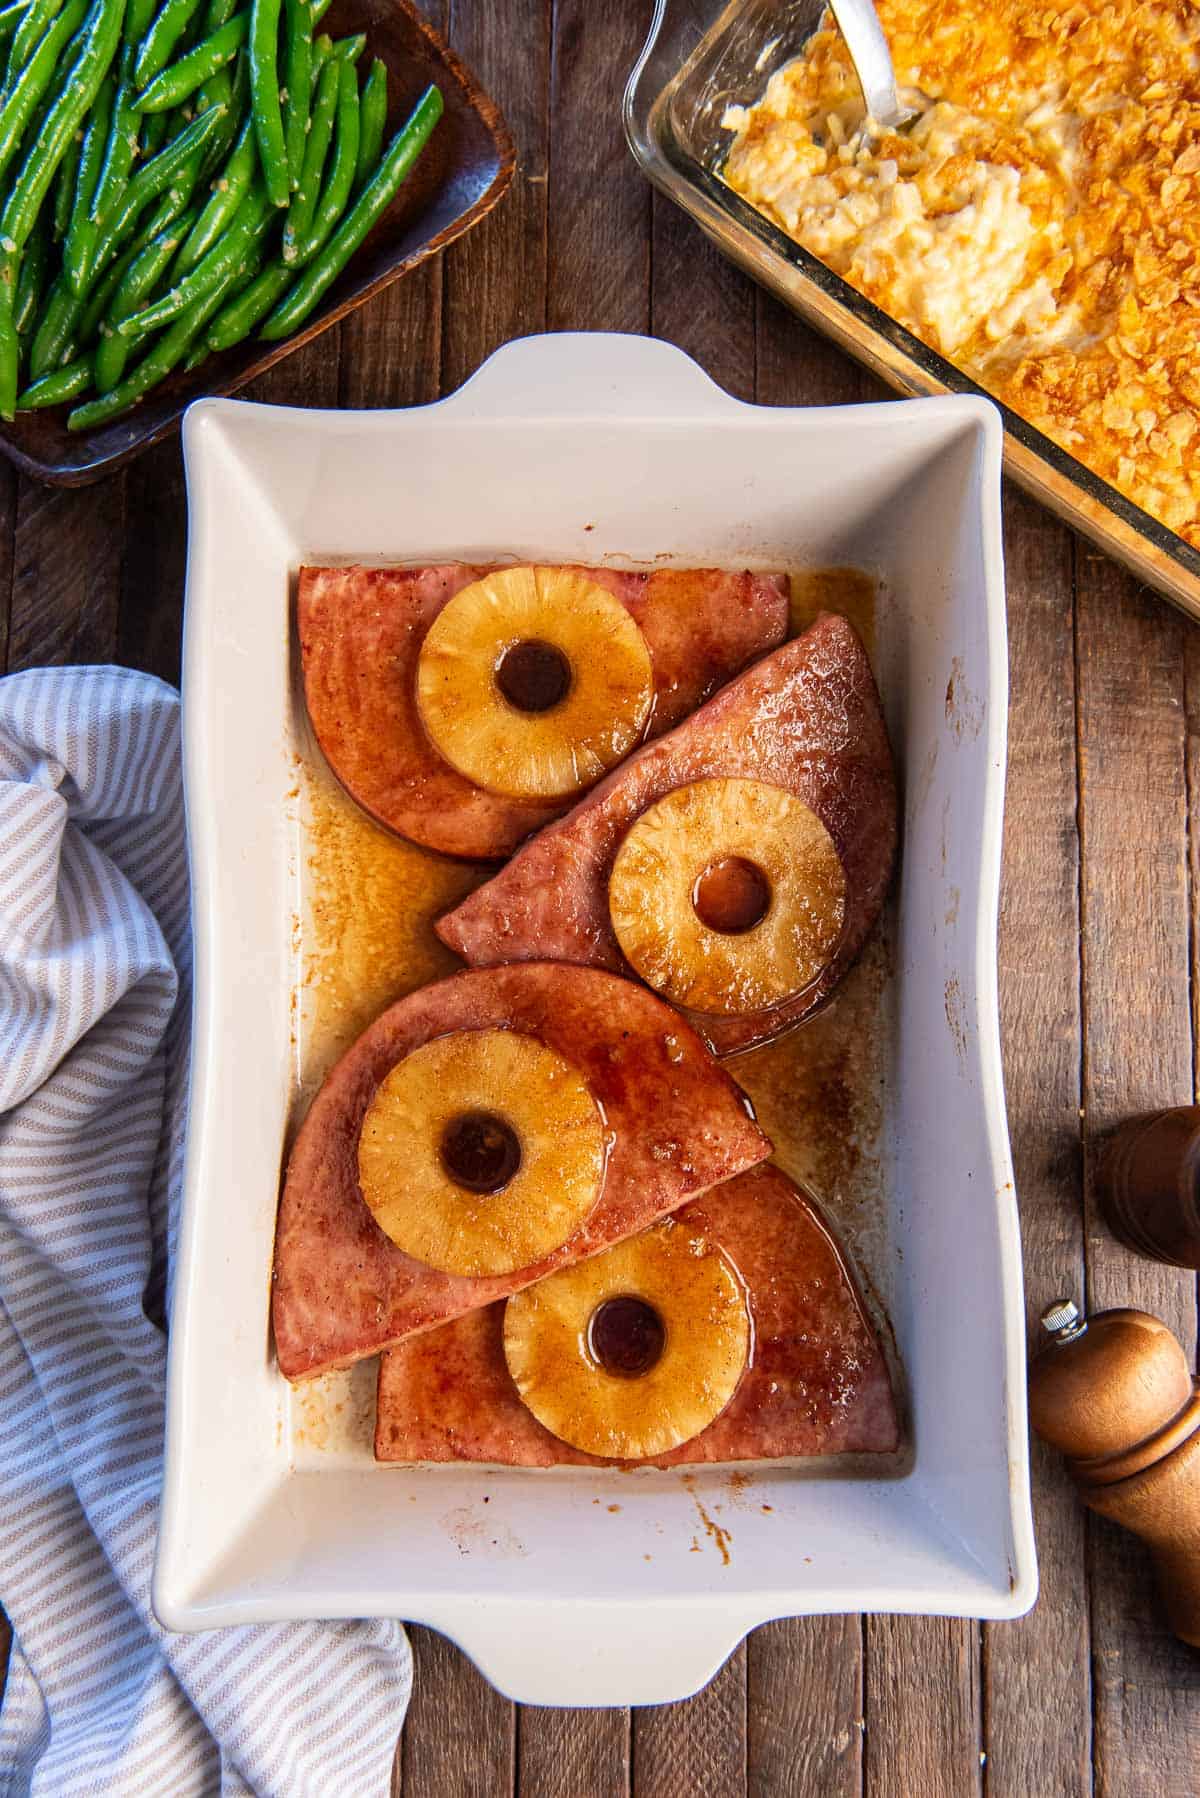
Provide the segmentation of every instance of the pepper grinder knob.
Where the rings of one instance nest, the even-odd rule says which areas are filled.
[[[1200,1382],[1194,1381],[1184,1349],[1166,1325],[1147,1313],[1129,1309],[1108,1310],[1085,1319],[1071,1300],[1058,1300],[1044,1311],[1041,1322],[1051,1338],[1032,1362],[1029,1376],[1030,1416],[1037,1433],[1066,1454],[1068,1468],[1088,1506],[1140,1535],[1151,1548],[1173,1631],[1184,1640],[1200,1647]]]
[[[1056,1300],[1042,1312],[1041,1321],[1043,1328],[1061,1343],[1073,1340],[1087,1329],[1087,1322],[1071,1299]]]

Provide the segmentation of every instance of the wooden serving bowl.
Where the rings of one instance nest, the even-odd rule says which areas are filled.
[[[70,406],[20,413],[11,424],[0,423],[0,451],[32,478],[56,485],[84,485],[108,474],[174,430],[185,408],[198,397],[230,394],[461,236],[497,203],[510,184],[515,164],[514,144],[499,109],[447,44],[407,0],[335,0],[320,28],[336,37],[365,31],[368,43],[359,67],[377,55],[388,67],[389,83],[388,137],[400,126],[429,82],[442,89],[445,112],[418,163],[389,208],[306,323],[290,339],[270,344],[251,338],[188,372],[177,370],[126,415],[91,431],[71,433],[65,425]]]

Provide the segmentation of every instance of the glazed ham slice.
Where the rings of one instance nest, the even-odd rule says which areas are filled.
[[[628,828],[649,805],[673,789],[704,778],[744,777],[776,785],[800,797],[825,824],[841,857],[846,877],[846,919],[840,946],[816,982],[804,992],[767,1010],[741,1015],[688,1015],[717,1055],[734,1054],[771,1039],[799,1023],[828,998],[859,952],[880,911],[892,871],[897,835],[897,800],[891,755],[879,696],[865,650],[852,624],[836,614],[822,614],[807,631],[752,667],[668,735],[636,752],[560,821],[545,828],[497,875],[436,924],[440,937],[474,967],[547,958],[631,973],[609,921],[607,883],[614,856]]]
[[[416,673],[419,651],[434,620],[453,596],[492,568],[455,563],[421,568],[303,567],[299,579],[298,624],[307,706],[315,737],[335,774],[353,798],[383,825],[433,850],[468,859],[499,859],[567,806],[514,799],[485,791],[451,768],[429,741],[416,709]],[[669,730],[728,680],[784,639],[788,620],[788,577],[716,570],[661,569],[648,574],[589,568],[578,570],[618,598],[638,624],[649,650],[654,684],[651,735]]]
[[[328,1075],[304,1121],[291,1154],[279,1207],[274,1260],[273,1322],[278,1364],[288,1380],[299,1380],[356,1361],[404,1338],[501,1298],[553,1270],[609,1247],[716,1184],[766,1159],[772,1145],[754,1123],[744,1096],[677,1014],[643,988],[603,972],[573,967],[528,964],[460,975],[420,990],[394,1004],[356,1041]],[[555,1050],[581,1071],[604,1115],[611,1138],[603,1186],[590,1216],[570,1240],[537,1263],[507,1275],[473,1279],[439,1272],[404,1253],[381,1231],[360,1194],[357,1157],[362,1121],[378,1085],[393,1066],[419,1045],[449,1033],[489,1028],[526,1032]]]
[[[763,1165],[680,1209],[676,1218],[725,1250],[743,1277],[755,1333],[752,1357],[728,1406],[701,1434],[653,1463],[659,1466],[894,1451],[901,1441],[897,1408],[888,1366],[842,1249],[808,1197],[774,1167]],[[415,1462],[470,1461],[533,1467],[604,1464],[558,1440],[524,1406],[508,1373],[502,1342],[504,1305],[496,1304],[385,1353],[379,1370],[375,1453],[380,1461]]]

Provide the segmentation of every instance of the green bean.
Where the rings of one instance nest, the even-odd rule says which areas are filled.
[[[328,10],[333,0],[312,0],[312,12],[311,21],[312,29],[315,31],[318,24]]]
[[[122,336],[132,341],[164,326],[215,287],[223,284],[232,269],[237,268],[262,236],[268,222],[268,201],[260,181],[256,179],[245,196],[231,225],[204,257],[158,301],[122,320],[117,328]]]
[[[237,55],[248,34],[249,14],[241,11],[210,36],[163,71],[134,101],[135,111],[142,113],[160,112],[179,105]]]
[[[224,107],[215,106],[196,118],[150,161],[144,163],[128,184],[118,203],[102,223],[101,236],[92,263],[89,280],[99,275],[131,229],[144,206],[172,185],[188,183],[188,196],[198,177],[198,167],[193,156],[207,141],[224,116]]]
[[[221,175],[214,185],[214,190],[179,254],[175,272],[182,274],[191,269],[214,244],[236,214],[257,168],[257,150],[252,117],[247,117],[237,142]]]
[[[131,345],[106,323],[101,325],[101,336],[93,356],[93,384],[98,394],[107,393],[118,384],[124,372]]]
[[[188,126],[182,134],[134,175],[116,209],[103,224],[82,293],[76,292],[63,271],[52,284],[35,334],[29,360],[30,372],[36,377],[61,363],[74,342],[89,343],[106,312],[113,288],[109,264],[116,257],[123,270],[136,252],[187,204],[196,181],[195,152],[200,149],[218,122],[221,110],[216,107]],[[161,195],[161,201],[144,232],[130,247],[125,244],[144,206]],[[92,285],[97,284],[97,294],[89,296]]]
[[[161,195],[156,206],[134,240],[139,250],[176,220],[180,214],[189,209],[195,187],[189,162],[181,171],[179,177]]]
[[[71,213],[63,252],[63,262],[72,281],[85,279],[89,260],[94,249],[99,227],[90,215],[92,202],[104,162],[117,84],[116,74],[111,70],[99,90],[82,142]]]
[[[21,348],[14,317],[14,298],[11,288],[5,288],[0,295],[0,417],[10,422],[15,413],[20,363]]]
[[[68,0],[67,5],[48,27],[0,109],[0,177],[4,172],[19,148],[26,129],[55,76],[61,51],[83,20],[86,10],[86,0]]]
[[[128,44],[124,50],[112,107],[106,143],[89,209],[89,218],[97,224],[116,202],[127,181],[138,150],[138,119],[133,109],[135,86],[132,70],[133,52]]]
[[[385,131],[388,98],[386,65],[377,57],[363,86],[361,99],[359,148],[355,182],[356,192],[365,185],[379,160]]]
[[[291,188],[283,124],[277,66],[281,0],[251,0],[250,57],[252,103],[261,164],[269,200],[276,206],[287,206]]]
[[[225,24],[237,8],[240,0],[210,0],[204,22],[204,35],[208,36]]]
[[[143,142],[147,130],[156,119],[166,118],[165,138],[168,142],[194,117],[199,107],[200,89],[195,89],[190,93],[181,96],[177,104],[165,106],[157,111],[140,113]],[[202,12],[197,10],[192,16],[176,44],[170,63],[163,73],[169,74],[171,68],[191,53],[201,40],[203,20]],[[212,79],[220,70],[215,70],[206,79]]]
[[[8,42],[30,10],[29,0],[17,0],[16,4],[9,5],[0,11],[0,44]]]
[[[22,149],[28,151],[35,133],[40,130],[42,119],[64,90],[74,55],[82,42],[91,29],[94,15],[98,10],[97,0],[87,0],[87,7],[83,18],[69,36],[69,40],[61,50],[56,62],[53,74],[43,93],[41,104],[41,113],[35,113]],[[34,54],[41,46],[40,41],[35,47]]]
[[[134,109],[137,87],[134,70],[139,43],[153,15],[155,0],[128,0],[116,86],[106,142],[89,209],[89,216],[95,224],[115,205],[128,180],[130,172],[139,155],[154,154],[153,148],[139,142],[139,117]]]
[[[357,82],[353,65],[344,63],[340,67],[338,112],[333,160],[313,217],[311,228],[297,247],[294,260],[298,266],[308,263],[318,252],[345,211],[355,183],[358,161],[360,129],[360,112]]]
[[[216,104],[230,104],[234,90],[234,81],[245,60],[239,56],[216,71],[197,91],[194,111],[197,115]],[[235,132],[238,122],[236,116],[232,125]]]
[[[63,404],[87,392],[92,382],[92,365],[90,357],[84,357],[36,380],[21,393],[16,402],[18,410],[31,410]]]
[[[194,302],[162,336],[135,370],[108,394],[84,404],[70,413],[67,420],[68,430],[89,429],[126,411],[155,386],[187,355],[197,335],[243,273],[240,269],[230,274],[226,283]]]
[[[113,259],[88,295],[87,302],[78,320],[77,338],[82,345],[89,345],[94,341],[108,312],[115,293],[128,268],[148,243],[163,231],[186,209],[191,190],[185,179],[180,185],[172,185],[162,196],[146,224]]]
[[[175,49],[197,9],[201,0],[163,0],[152,19],[138,50],[134,65],[134,77],[139,89],[143,89],[169,62]]]
[[[205,185],[212,181],[218,170],[223,167],[240,133],[240,129],[249,114],[249,77],[248,60],[244,52],[238,58],[232,70],[227,66],[202,88],[198,97],[198,113],[220,104],[226,107],[224,119],[203,149],[200,178]]]
[[[141,119],[141,128],[139,133],[137,154],[143,162],[157,155],[172,135],[172,125],[178,122],[170,112],[134,116]]]
[[[307,236],[316,210],[324,167],[330,145],[340,91],[340,73],[338,63],[330,57],[321,70],[299,185],[290,203],[284,228],[282,254],[285,263],[295,263],[300,245]]]
[[[201,0],[201,4],[193,11],[177,42],[171,57],[172,62],[179,60],[181,56],[190,52],[200,42],[211,34],[206,25],[208,7]]]
[[[284,125],[290,184],[294,191],[300,179],[311,111],[313,76],[313,41],[310,0],[286,0],[286,59],[285,78],[287,98],[284,110]]]
[[[117,329],[154,290],[171,261],[191,224],[192,214],[188,213],[172,222],[143,248],[130,264],[116,290],[104,323],[95,355],[95,385],[98,392],[107,393],[122,379],[132,345],[131,340]]]
[[[309,266],[267,319],[260,335],[270,341],[287,336],[304,321],[386,209],[423,150],[442,113],[444,102],[438,87],[429,86],[406,123],[393,138],[374,175],[351,206],[320,255]]]
[[[182,371],[186,373],[194,370],[206,361],[211,352],[206,340],[201,338],[182,364]]]
[[[62,93],[49,114],[39,142],[32,147],[10,191],[0,218],[0,247],[6,256],[12,254],[11,244],[19,251],[27,238],[66,148],[93,102],[117,50],[126,0],[96,0],[78,55],[65,78]]]
[[[272,260],[262,269],[247,288],[227,301],[210,325],[207,338],[207,346],[214,351],[227,349],[242,341],[275,304],[293,280],[293,271],[277,260]]]
[[[117,82],[110,131],[90,207],[90,216],[97,220],[110,207],[126,182],[137,151],[137,120],[133,115],[133,96],[137,91],[133,69],[140,43],[148,31],[159,0],[128,0],[121,30],[121,60],[117,66]],[[117,167],[109,174],[114,152],[117,157]]]
[[[333,53],[333,41],[328,34],[321,34],[313,37],[312,78],[312,84],[314,92],[321,72],[325,63]]]
[[[23,134],[15,160],[18,167],[22,165],[33,147],[39,142],[46,121],[61,89],[61,77],[57,70]],[[70,52],[75,42],[74,38],[59,60],[61,66],[70,61]],[[0,206],[4,199],[4,188],[0,184]]]
[[[53,216],[53,233],[56,241],[64,240],[68,232],[78,178],[78,172],[85,133],[81,127],[76,131],[61,160],[55,176]]]
[[[64,350],[74,338],[83,305],[81,298],[74,292],[64,274],[60,273],[51,284],[36,327],[29,353],[29,371],[36,378],[61,364]]]
[[[151,200],[168,190],[163,209],[168,219],[188,204],[198,179],[199,168],[197,153],[218,122],[221,110],[216,107],[191,124],[153,160],[143,165],[129,184],[116,209],[105,219],[79,295],[81,307],[114,258],[121,254],[141,211]],[[94,318],[91,329],[81,340],[88,341],[100,322]],[[142,234],[142,244],[146,241],[150,232]],[[154,232],[163,227],[161,218]]]
[[[62,9],[64,0],[33,0],[33,4],[28,8],[25,18],[19,23],[12,42],[8,67],[9,80],[14,81],[18,73],[25,65],[51,23]]]
[[[222,282],[263,234],[268,206],[262,183],[256,180],[237,209],[235,221],[193,268],[152,306],[121,320],[118,328],[124,338],[140,338],[150,331],[157,331]]]
[[[333,54],[342,60],[353,64],[357,63],[366,44],[366,36],[363,32],[334,41]]]
[[[36,319],[50,259],[51,237],[44,215],[29,239],[21,263],[14,308],[15,322],[19,337],[27,336]]]
[[[78,300],[77,328],[76,335],[82,345],[90,345],[96,338],[102,323],[107,314],[113,294],[124,274],[144,244],[136,237],[112,261],[88,294],[86,301]]]

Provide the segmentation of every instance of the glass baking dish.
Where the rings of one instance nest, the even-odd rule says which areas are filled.
[[[720,125],[727,106],[757,101],[774,71],[800,54],[822,15],[822,0],[658,0],[649,36],[626,89],[623,118],[630,147],[647,177],[692,216],[729,258],[885,381],[904,395],[986,391],[792,240],[725,184],[718,173],[731,137]],[[1024,488],[1193,617],[1200,619],[1200,553],[1008,408],[1003,406],[1005,468]]]

